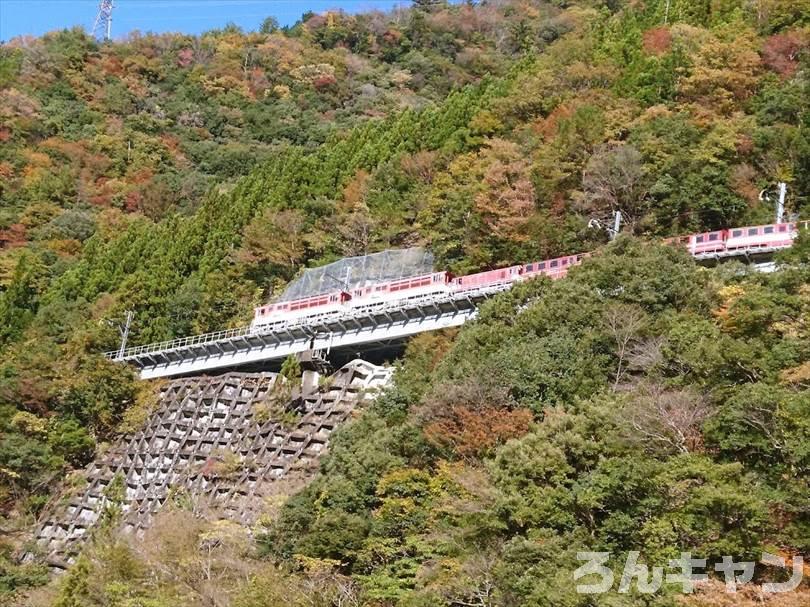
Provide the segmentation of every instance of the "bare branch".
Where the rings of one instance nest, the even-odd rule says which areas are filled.
[[[618,360],[614,380],[613,391],[617,390],[627,370],[625,362],[632,345],[638,342],[640,333],[647,323],[646,313],[639,307],[631,304],[616,303],[608,308],[604,315],[604,322],[616,345],[615,353]]]
[[[633,432],[633,437],[639,440],[652,450],[662,449],[683,453],[698,451],[702,448],[703,440],[701,430],[703,422],[711,416],[713,410],[706,396],[687,389],[681,390],[668,390],[658,384],[645,384],[636,391],[631,402],[622,413]]]

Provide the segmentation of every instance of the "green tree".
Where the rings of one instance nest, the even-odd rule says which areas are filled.
[[[23,255],[17,263],[9,284],[4,291],[0,292],[0,346],[20,336],[24,330],[34,318],[45,273],[45,267],[38,259],[29,255]]]

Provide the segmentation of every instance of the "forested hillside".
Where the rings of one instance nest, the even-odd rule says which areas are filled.
[[[780,178],[789,184],[789,213],[810,213],[810,2],[806,0],[505,1],[455,4],[425,1],[394,13],[308,15],[288,29],[267,20],[259,33],[228,27],[199,36],[140,35],[102,46],[77,29],[0,45],[0,527],[14,531],[32,522],[65,472],[84,465],[150,401],[150,388],[136,383],[130,371],[97,356],[118,344],[114,321],[134,309],[133,344],[244,324],[252,306],[269,298],[304,267],[390,247],[426,245],[443,268],[464,271],[595,249],[607,236],[587,223],[622,209],[626,233],[646,240],[689,231],[768,221],[774,211],[758,192]],[[344,432],[319,479],[228,559],[244,567],[220,572],[224,599],[207,596],[194,577],[160,578],[189,536],[163,553],[138,554],[112,538],[95,548],[62,588],[61,605],[255,605],[271,590],[303,604],[330,605],[333,588],[346,586],[366,605],[577,605],[568,582],[576,550],[642,550],[651,563],[689,548],[705,556],[749,556],[767,546],[790,553],[808,551],[808,278],[801,250],[791,259],[794,269],[769,277],[701,270],[676,252],[622,240],[560,284],[538,283],[492,302],[477,324],[455,334],[414,339],[394,392]],[[13,566],[0,558],[0,594],[43,581],[41,569]],[[610,600],[639,605],[639,597],[614,595]]]

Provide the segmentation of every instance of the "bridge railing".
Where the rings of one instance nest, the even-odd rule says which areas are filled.
[[[331,312],[295,319],[281,321],[257,327],[248,326],[206,333],[127,348],[121,357],[120,350],[106,352],[105,357],[112,360],[118,360],[197,346],[207,346],[241,337],[257,337],[275,334],[280,334],[299,328],[308,328],[330,323],[347,322],[398,311],[404,308],[415,308],[426,305],[441,304],[473,297],[484,297],[506,289],[511,285],[505,283],[479,287],[461,292],[455,292],[439,295],[425,295],[405,300],[372,302],[360,307],[345,311]]]
[[[123,358],[139,355],[210,343],[242,336],[250,334],[250,327],[240,327],[179,338],[127,348],[123,353]],[[117,359],[121,358],[121,351],[111,351],[104,354],[109,359]]]

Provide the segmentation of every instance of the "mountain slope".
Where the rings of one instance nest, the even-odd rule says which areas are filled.
[[[0,481],[3,513],[10,520],[32,519],[43,507],[54,479],[90,461],[98,445],[117,437],[124,412],[149,400],[128,370],[99,359],[98,353],[117,346],[117,330],[108,323],[134,308],[133,344],[244,323],[253,305],[266,300],[301,269],[343,256],[420,243],[432,248],[440,265],[458,272],[591,249],[605,240],[604,231],[586,227],[621,208],[626,231],[646,238],[769,220],[773,209],[758,194],[779,179],[789,182],[789,212],[807,215],[810,166],[807,1],[762,1],[536,2],[514,0],[474,6],[421,2],[417,8],[385,15],[311,15],[289,30],[243,34],[230,27],[200,36],[148,35],[101,47],[76,30],[0,46],[0,430]],[[501,379],[535,400],[506,415],[503,438],[542,419],[543,404],[601,393],[615,363],[604,343],[582,342],[578,333],[551,345],[570,355],[528,361],[519,341],[491,364],[522,359],[551,383],[541,392],[508,374]],[[741,378],[719,363],[698,371],[712,385],[736,381],[777,382],[776,374],[801,367],[802,356],[766,339],[755,357],[783,357]],[[781,296],[753,290],[776,324],[797,317],[803,292],[774,278]],[[667,302],[645,312],[659,317],[662,307],[703,316],[718,306]],[[471,358],[454,364],[460,374],[482,374],[471,343]],[[437,421],[440,429],[472,424],[480,414],[461,411],[465,421]],[[774,498],[788,510],[799,509],[792,494]],[[749,441],[752,430],[743,424],[738,438]],[[689,323],[684,323],[677,338],[687,340]],[[406,404],[416,406],[422,394],[413,393]]]

